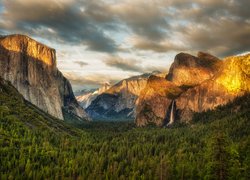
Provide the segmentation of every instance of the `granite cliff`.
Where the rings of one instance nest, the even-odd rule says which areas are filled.
[[[199,84],[205,80],[211,78],[220,66],[221,62],[219,59],[209,54],[203,52],[199,52],[197,56],[197,57],[184,53],[180,53],[176,55],[174,61],[169,70],[169,72],[166,77],[167,80],[172,82],[177,86],[194,86]]]
[[[19,92],[23,95],[25,99],[29,101],[44,111],[60,119],[64,119],[63,114],[63,110],[69,113],[72,113],[81,118],[87,118],[85,111],[81,108],[76,100],[69,82],[57,68],[56,61],[56,54],[55,50],[28,37],[23,35],[12,35],[8,36],[0,36],[0,76],[6,80],[10,81]]]
[[[200,112],[205,111],[209,109],[213,109],[220,105],[224,105],[231,101],[235,98],[244,94],[250,92],[250,54],[243,56],[234,56],[223,59],[223,63],[214,77],[202,83],[198,86],[189,89],[185,92],[180,95],[180,97],[176,100],[176,104],[180,112],[180,121],[187,121],[191,120],[192,116],[192,112]]]
[[[144,126],[152,123],[161,126],[170,125],[175,121],[189,122],[192,118],[193,112],[200,112],[215,108],[220,105],[224,105],[238,96],[250,91],[250,83],[249,79],[250,73],[250,54],[243,56],[236,56],[225,58],[224,60],[220,60],[210,54],[199,52],[197,57],[183,53],[178,54],[170,68],[169,72],[165,78],[150,77],[145,88],[140,95],[137,101],[136,118],[135,123],[136,121],[137,126]],[[170,121],[171,117],[174,117],[174,121]]]

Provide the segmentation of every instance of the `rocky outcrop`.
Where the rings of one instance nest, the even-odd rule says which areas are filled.
[[[186,122],[190,121],[194,112],[199,112],[214,108],[220,105],[225,104],[236,97],[250,91],[249,75],[250,69],[249,62],[250,64],[249,55],[244,56],[230,57],[222,61],[206,53],[198,53],[197,57],[182,53],[179,53],[176,57],[165,79],[160,79],[154,78],[154,82],[149,78],[146,88],[143,90],[138,99],[136,122],[137,126],[144,126],[151,123],[155,124],[159,126],[163,126],[169,123],[172,107],[174,107],[174,114],[175,120]],[[173,96],[171,89],[174,89],[175,95]]]
[[[85,111],[80,107],[75,98],[69,81],[67,80],[57,68],[56,63],[56,51],[24,35],[11,35],[9,36],[4,36],[0,38],[0,76],[11,82],[18,91],[23,95],[25,99],[29,101],[44,111],[58,118],[63,119],[63,115],[62,108],[68,112],[73,113],[78,116],[83,118],[87,118]]]
[[[200,112],[205,111],[209,109],[213,109],[220,105],[224,105],[238,96],[243,96],[246,92],[250,92],[250,53],[249,55],[241,56],[229,57],[224,59],[223,64],[214,77],[196,87],[192,88],[181,94],[181,96],[176,100],[176,104],[179,110],[180,114],[180,121],[190,121],[192,118],[192,112]],[[187,114],[191,114],[188,117]]]
[[[139,126],[144,126],[148,124],[155,124],[159,126],[163,125],[163,120],[165,119],[167,107],[171,106],[171,104],[172,100],[179,96],[179,95],[182,91],[182,89],[178,87],[173,83],[169,81],[162,77],[158,77],[153,75],[149,77],[146,87],[142,90],[142,91],[136,103],[137,104],[136,113],[136,125]]]
[[[106,84],[103,84],[100,88],[95,90],[96,89],[88,90],[84,90],[77,95],[76,98],[80,105],[85,109],[95,100],[97,96],[103,93],[108,90],[111,86],[109,83],[104,83]]]
[[[134,119],[135,117],[135,104],[138,97],[142,89],[144,89],[146,85],[148,77],[152,74],[150,73],[146,74],[144,74],[140,76],[135,76],[121,81],[110,88],[103,93],[97,96],[95,100],[90,104],[86,110],[90,117],[97,120],[119,120]]]
[[[170,68],[169,72],[166,77],[167,80],[172,82],[178,86],[194,86],[199,84],[205,80],[211,78],[220,66],[221,62],[219,59],[213,56],[206,53],[201,52],[200,51],[196,57],[185,53],[181,53],[177,55],[176,56],[173,63]]]

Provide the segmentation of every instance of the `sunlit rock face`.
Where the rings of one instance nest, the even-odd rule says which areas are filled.
[[[198,86],[190,89],[183,93],[176,101],[177,106],[181,113],[180,120],[183,121],[190,121],[192,117],[192,113],[189,112],[200,112],[205,111],[209,109],[213,109],[219,105],[223,105],[234,99],[235,97],[240,96],[247,92],[250,92],[250,54],[243,56],[228,57],[224,60],[222,66],[219,70],[214,77]],[[187,117],[186,114],[191,114]]]
[[[249,73],[250,71],[250,62],[249,55],[230,57],[222,61],[206,53],[198,53],[197,57],[182,53],[181,53],[176,56],[168,74],[165,79],[149,78],[147,85],[140,95],[137,102],[136,126],[144,126],[151,123],[161,126],[170,122],[166,115],[170,113],[170,103],[174,100],[176,104],[175,113],[175,120],[186,122],[190,121],[194,112],[201,112],[209,109],[213,109],[219,105],[225,104],[236,97],[250,91]],[[173,88],[177,94],[170,93]]]
[[[56,54],[55,50],[30,38],[26,36],[22,35],[9,35],[11,36],[6,36],[0,37],[1,39],[1,46],[7,50],[11,52],[21,53],[19,55],[19,59],[20,59],[22,55],[27,57],[24,59],[31,58],[34,60],[44,62],[42,63],[43,67],[49,67],[50,70],[55,70],[56,68]]]
[[[55,50],[48,47],[26,36],[20,35],[11,35],[9,36],[4,36],[0,38],[0,76],[9,81],[13,84],[24,97],[24,98],[40,108],[41,109],[58,118],[63,119],[62,107],[80,117],[85,117],[86,113],[78,104],[73,94],[71,86],[69,82],[56,67],[56,55]]]
[[[140,76],[135,76],[121,81],[108,89],[101,94],[97,96],[95,100],[90,104],[86,110],[90,117],[97,120],[124,120],[128,119],[130,120],[135,118],[135,103],[142,89],[144,89],[146,85],[148,77],[152,74],[144,74]]]
[[[158,77],[153,75],[149,77],[146,87],[142,90],[142,91],[136,103],[137,103],[136,114],[136,125],[139,126],[144,126],[148,124],[155,124],[158,126],[162,126],[164,123],[163,119],[164,121],[167,111],[167,107],[169,107],[173,99],[177,97],[182,91],[182,89],[181,89],[171,82],[162,77]]]
[[[235,94],[236,94],[243,91],[250,91],[250,54],[246,54],[248,55],[240,56],[234,56],[226,58],[225,57],[223,68],[219,74],[217,78],[216,76],[215,82],[219,84],[226,88],[228,92]]]
[[[215,71],[217,70],[221,63],[221,61],[217,58],[209,54],[201,52],[199,52],[197,56],[197,57],[184,53],[177,54],[174,61],[170,68],[169,72],[166,77],[166,79],[172,82],[178,86],[184,85],[188,86],[192,86],[197,85],[204,81],[204,80],[209,79],[213,76]]]
[[[179,95],[188,89],[193,87],[207,80],[213,76],[215,72],[219,67],[221,63],[219,59],[207,53],[199,52],[197,57],[184,53],[177,54],[172,65],[171,66],[169,72],[166,76],[166,78],[162,78],[151,76],[148,81],[146,88],[142,92],[139,97],[137,103],[136,118],[136,122],[137,126],[144,126],[148,124],[155,124],[158,126],[162,126],[168,124],[170,111],[171,110],[170,105],[173,100],[179,97]]]

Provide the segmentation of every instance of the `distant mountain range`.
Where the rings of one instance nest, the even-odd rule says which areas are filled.
[[[114,85],[104,91],[91,93],[86,94],[77,98],[86,110],[89,116],[95,120],[135,120],[136,126],[145,126],[149,124],[154,124],[158,126],[168,126],[176,122],[188,122],[192,119],[194,112],[201,112],[216,108],[217,106],[224,105],[236,98],[250,92],[250,64],[250,54],[232,56],[222,60],[208,53],[200,52],[195,56],[185,53],[181,53],[177,54],[166,76],[158,72],[150,73],[125,79]]]
[[[105,84],[100,89],[78,92],[76,99],[74,95],[70,83],[56,67],[56,55],[55,50],[44,45],[24,35],[0,36],[0,77],[11,83],[26,100],[41,109],[42,111],[62,120],[98,120],[111,120],[115,121],[128,120],[135,120],[136,126],[145,126],[150,124],[154,124],[158,126],[170,126],[176,122],[181,122],[188,123],[192,119],[194,112],[203,112],[224,105],[238,97],[250,92],[250,54],[241,55],[228,57],[222,60],[207,53],[201,52],[196,56],[184,53],[177,54],[167,74],[163,74],[159,72],[154,72],[132,77],[122,80],[115,85]]]
[[[135,117],[135,113],[136,101],[142,89],[144,89],[146,85],[147,80],[151,75],[164,76],[166,75],[156,71],[151,73],[147,73],[137,76],[135,76],[122,80],[113,86],[106,84],[98,90],[91,92],[86,93],[86,91],[83,92],[82,95],[77,96],[77,99],[82,106],[93,120],[114,120],[118,121],[125,120],[133,120]]]

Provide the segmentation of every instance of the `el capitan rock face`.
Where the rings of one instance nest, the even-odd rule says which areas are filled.
[[[153,84],[150,77],[148,83],[138,99],[136,122],[137,126],[144,126],[151,123],[161,126],[168,124],[170,120],[170,112],[174,106],[174,112],[175,120],[186,122],[191,120],[194,112],[200,112],[217,107],[219,105],[225,104],[236,97],[250,91],[250,84],[249,80],[250,70],[250,62],[249,55],[243,56],[230,57],[222,61],[206,53],[198,53],[197,57],[182,53],[181,53],[176,56],[175,60],[170,69],[169,73],[166,77],[166,79],[155,79]],[[168,87],[167,84],[171,84],[171,87]],[[159,92],[166,92],[162,94],[159,94]],[[172,92],[176,92],[174,97]],[[163,83],[167,86],[162,86]]]
[[[73,113],[79,117],[86,118],[86,114],[76,101],[69,82],[56,67],[56,51],[24,35],[11,35],[0,37],[0,76],[11,82],[24,97],[27,100],[46,112],[58,118],[63,119],[62,107],[69,112]]]

